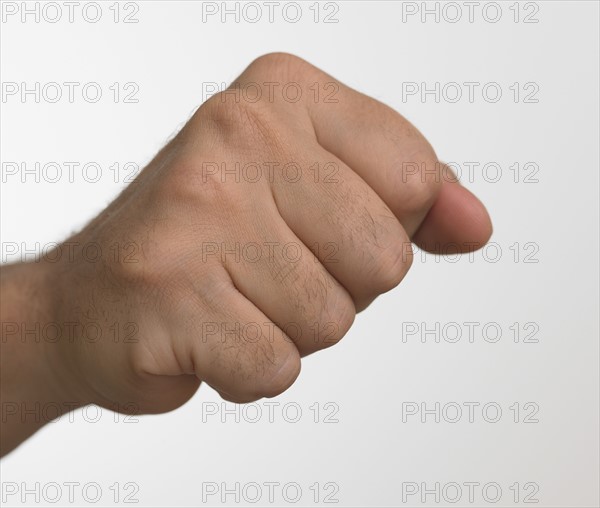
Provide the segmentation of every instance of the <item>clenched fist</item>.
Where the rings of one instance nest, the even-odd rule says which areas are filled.
[[[52,252],[39,262],[2,267],[2,312],[16,323],[25,319],[55,324],[60,336],[53,341],[27,341],[17,329],[3,329],[2,386],[4,400],[70,401],[79,405],[93,403],[119,410],[152,413],[172,410],[188,400],[204,380],[228,400],[244,403],[286,391],[299,374],[301,357],[337,343],[349,329],[357,312],[400,283],[412,263],[412,242],[429,251],[455,252],[484,245],[492,232],[489,217],[479,201],[457,183],[416,128],[390,108],[349,88],[297,57],[276,53],[255,60],[229,89],[204,103],[177,136],[155,158],[138,177],[101,215],[68,241],[72,255],[59,258]],[[8,451],[37,428],[31,421],[26,430],[3,426],[3,451]],[[25,389],[19,380],[23,368],[37,372],[39,387]],[[93,324],[95,340],[81,333]],[[103,254],[90,260],[89,245]],[[65,332],[67,323],[75,323],[68,338]]]

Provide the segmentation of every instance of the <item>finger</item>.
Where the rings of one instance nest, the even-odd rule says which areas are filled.
[[[270,112],[284,118],[288,127],[297,129],[299,135],[308,132],[328,151],[343,161],[365,181],[383,200],[399,220],[408,234],[412,236],[426,215],[441,188],[440,168],[433,149],[417,129],[399,114],[387,106],[346,86],[300,58],[285,54],[270,54],[255,60],[232,85],[234,89],[255,88],[266,81],[280,85],[292,83],[303,91],[299,101],[269,101]],[[257,111],[261,104],[244,101],[243,97],[255,95],[246,93],[236,99]],[[272,95],[263,90],[260,95],[264,103]]]
[[[315,256],[291,230],[280,216],[274,201],[256,204],[253,214],[254,231],[246,236],[252,240],[240,244],[238,256],[227,255],[222,261],[237,289],[251,301],[293,341],[302,356],[336,344],[346,334],[352,323],[356,312],[352,299],[346,290],[325,268]]]
[[[218,294],[212,293],[214,304],[207,303],[207,299],[195,299],[190,303],[185,304],[185,317],[177,332],[188,344],[196,376],[218,391],[229,395],[229,399],[238,402],[249,402],[265,397],[273,397],[283,392],[294,382],[300,371],[300,356],[293,342],[257,308],[235,289],[232,282],[219,288]]]
[[[490,217],[484,205],[468,190],[459,184],[449,167],[445,166],[445,174],[444,183],[441,191],[421,226],[413,238],[414,242],[422,249],[431,252],[441,254],[450,254],[462,252],[469,252],[480,248],[487,243],[492,233],[492,225]]]
[[[400,221],[411,238],[418,229],[434,203],[443,186],[442,167],[429,143],[414,126],[399,114],[387,106],[346,86],[302,59],[291,55],[279,53],[262,56],[253,62],[235,83],[235,87],[256,86],[260,77],[269,76],[269,82],[281,85],[286,83],[301,84],[302,100],[271,104],[273,110],[277,110],[288,118],[288,125],[295,127],[300,134],[310,131],[323,147],[343,161],[363,178],[385,202]],[[315,92],[316,87],[321,91],[320,95]]]
[[[441,187],[440,171],[436,156],[430,145],[415,127],[393,110],[373,99],[340,85],[340,103],[315,106],[310,109],[317,138],[322,146],[336,155],[362,177],[390,208],[410,236],[416,231],[434,202]]]
[[[310,158],[303,158],[300,152],[294,159],[303,173],[304,178],[296,180],[281,178],[273,182],[273,192],[278,209],[286,223],[305,245],[309,246],[324,266],[351,294],[357,310],[362,310],[378,296],[399,284],[409,269],[412,259],[411,243],[401,224],[388,207],[366,183],[337,157],[317,145],[310,152]]]

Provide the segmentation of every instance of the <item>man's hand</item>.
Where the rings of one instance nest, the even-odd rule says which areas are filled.
[[[299,58],[275,53],[255,60],[228,91],[215,95],[198,109],[186,126],[103,213],[69,241],[71,255],[52,253],[35,266],[2,267],[3,320],[28,321],[34,316],[43,323],[53,322],[63,335],[57,340],[29,348],[19,330],[3,334],[3,400],[36,400],[18,381],[19,369],[4,367],[18,356],[26,369],[25,350],[43,358],[45,400],[93,403],[121,411],[151,413],[173,410],[190,398],[203,380],[230,401],[245,402],[280,394],[294,382],[300,370],[300,357],[337,343],[349,329],[357,312],[365,308],[379,295],[398,285],[412,264],[411,241],[429,251],[458,252],[482,246],[491,234],[490,220],[482,204],[456,182],[418,130],[390,108],[347,87]],[[35,313],[15,304],[20,288],[26,288],[39,299]],[[2,439],[5,452],[25,437],[10,431],[10,423]]]

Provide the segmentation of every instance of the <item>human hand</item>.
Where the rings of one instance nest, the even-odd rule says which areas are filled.
[[[303,60],[283,53],[260,57],[248,67],[230,90],[217,94],[201,106],[178,135],[156,157],[124,192],[82,231],[70,239],[74,254],[55,263],[41,262],[38,292],[48,302],[46,315],[57,323],[95,324],[101,339],[88,341],[82,334],[47,345],[45,353],[63,398],[129,412],[154,413],[172,410],[188,400],[204,380],[225,398],[239,403],[277,395],[287,389],[299,374],[301,357],[334,344],[349,330],[355,316],[381,294],[398,285],[412,264],[412,242],[427,250],[453,252],[480,248],[491,235],[491,223],[483,205],[454,179],[422,135],[409,122],[388,107],[345,86]],[[89,261],[85,248],[97,245],[102,258]],[[135,327],[129,337],[125,325]]]

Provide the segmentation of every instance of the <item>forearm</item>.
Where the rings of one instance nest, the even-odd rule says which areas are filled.
[[[55,341],[56,331],[61,329],[60,324],[55,321],[53,309],[56,303],[52,293],[51,272],[46,264],[40,262],[3,265],[0,269],[0,319],[1,323],[0,362],[0,394],[1,410],[0,433],[0,454],[4,455],[13,449],[44,425],[66,412],[82,404],[74,390],[69,389],[65,379],[69,376],[59,359],[60,336]]]

